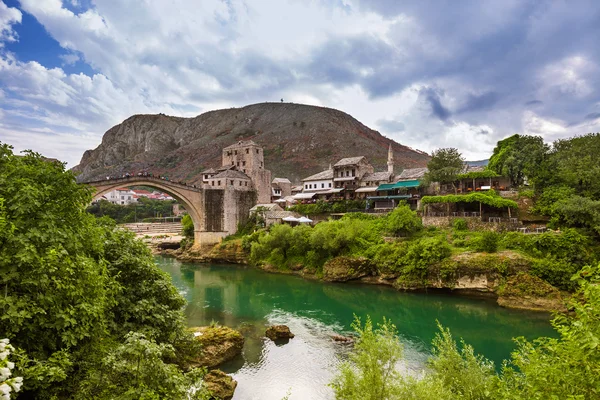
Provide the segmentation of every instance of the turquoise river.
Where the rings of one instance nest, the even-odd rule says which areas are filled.
[[[202,326],[215,322],[239,329],[246,338],[243,355],[220,368],[232,375],[238,382],[234,400],[261,399],[282,399],[289,393],[289,399],[332,399],[332,392],[327,386],[341,357],[348,351],[347,345],[335,343],[330,339],[333,333],[349,333],[354,314],[363,318],[369,314],[374,321],[381,321],[384,316],[391,319],[397,327],[404,345],[405,359],[400,367],[408,374],[420,374],[431,351],[431,342],[437,330],[436,320],[451,330],[455,338],[461,338],[474,346],[475,351],[494,361],[498,365],[515,347],[511,338],[521,336],[531,339],[541,336],[555,336],[549,322],[550,315],[506,309],[497,306],[493,300],[438,293],[413,293],[399,292],[389,287],[358,284],[337,284],[309,281],[295,276],[271,274],[242,266],[195,264],[183,264],[171,258],[157,257],[156,261],[160,268],[170,274],[175,284],[188,302],[185,312],[189,326]],[[266,327],[273,324],[287,324],[296,337],[284,345],[277,345],[263,337]]]

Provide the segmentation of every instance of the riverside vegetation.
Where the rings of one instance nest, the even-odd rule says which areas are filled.
[[[50,399],[70,398],[119,399],[172,399],[209,398],[201,383],[205,369],[186,368],[190,362],[200,356],[199,344],[186,328],[182,308],[186,302],[172,284],[168,275],[159,270],[146,246],[131,234],[115,227],[115,223],[105,218],[97,219],[84,210],[93,197],[88,189],[76,183],[74,175],[64,170],[64,164],[43,159],[40,155],[29,152],[22,156],[14,155],[10,146],[0,143],[0,294],[0,338],[8,338],[15,351],[9,355],[13,375],[22,379],[21,398]]]

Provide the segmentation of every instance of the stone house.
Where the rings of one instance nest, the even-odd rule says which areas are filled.
[[[290,180],[286,178],[274,178],[271,184],[272,193],[271,194],[271,202],[275,202],[275,201],[283,199],[286,197],[291,196],[292,192],[292,185]]]
[[[251,140],[246,141],[240,141],[222,150],[222,167],[229,167],[248,176],[251,180],[254,187],[257,193],[258,203],[269,203],[271,200],[272,187],[271,189],[271,171],[265,169],[263,148]]]
[[[102,196],[102,198],[114,204],[124,205],[128,205],[137,202],[136,194],[133,190],[126,188],[118,188],[109,192]]]
[[[365,175],[374,173],[374,169],[364,156],[345,158],[338,161],[333,167],[333,173],[334,189],[340,189],[341,198],[348,199],[353,199],[355,195],[354,191],[360,187],[360,182]]]

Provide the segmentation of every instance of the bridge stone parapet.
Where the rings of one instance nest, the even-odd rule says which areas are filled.
[[[148,176],[131,176],[127,177],[87,182],[82,183],[95,189],[94,197],[98,198],[107,193],[120,187],[139,186],[147,186],[155,188],[169,194],[184,206],[194,223],[195,239],[195,246],[204,246],[216,244],[224,237],[235,233],[239,224],[246,222],[249,216],[249,211],[256,203],[257,198],[256,191],[237,190],[232,186],[226,186],[222,188],[200,187]]]

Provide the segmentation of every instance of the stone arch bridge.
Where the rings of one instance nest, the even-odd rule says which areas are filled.
[[[123,178],[116,178],[97,181],[81,182],[95,189],[94,199],[98,198],[107,193],[120,187],[141,186],[148,186],[169,194],[184,206],[194,223],[195,239],[194,246],[202,246],[216,244],[224,237],[236,232],[239,223],[244,223],[248,220],[250,208],[256,204],[256,191],[236,190],[234,186],[227,186],[223,188],[214,189],[209,187],[197,187],[148,176],[132,176]]]

